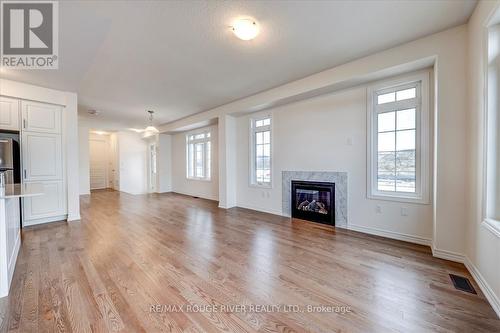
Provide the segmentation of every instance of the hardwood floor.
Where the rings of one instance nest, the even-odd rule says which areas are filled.
[[[312,223],[241,209],[221,210],[215,202],[173,194],[134,196],[112,191],[98,191],[82,200],[82,222],[62,222],[25,229],[10,296],[0,301],[4,317],[0,332],[158,332],[162,331],[183,332],[302,332],[306,331],[321,332],[500,332],[500,322],[475,283],[476,295],[455,290],[449,278],[450,273],[471,277],[463,265],[433,258],[427,247],[322,226]],[[191,309],[168,308],[168,305],[180,305],[193,304]],[[269,308],[258,308],[251,305],[277,305]],[[325,306],[311,309],[308,305]]]

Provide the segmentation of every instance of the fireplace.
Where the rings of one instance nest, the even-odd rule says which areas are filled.
[[[335,183],[306,181],[299,181],[291,180],[291,189],[292,217],[298,218],[330,225],[335,225]]]

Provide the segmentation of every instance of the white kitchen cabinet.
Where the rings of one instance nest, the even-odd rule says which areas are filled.
[[[6,97],[0,97],[0,130],[9,130],[20,131],[19,117],[20,119],[19,110],[19,101],[20,100]]]
[[[24,182],[46,180],[63,180],[62,167],[62,147],[61,136],[57,134],[51,134],[32,132],[27,132],[23,131],[22,136],[23,175]]]
[[[62,109],[60,106],[30,101],[22,101],[21,103],[23,123],[22,125],[23,131],[44,133],[61,134]]]
[[[31,182],[25,184],[32,184],[36,186],[40,186],[43,195],[24,198],[23,207],[24,226],[59,220],[66,214],[66,207],[65,192],[63,184],[63,181],[42,181],[38,182]]]
[[[62,115],[62,106],[23,100],[20,103],[22,116],[21,133],[22,179],[24,184],[39,184],[42,188],[43,195],[36,197],[28,197],[23,199],[23,226],[27,226],[66,219],[67,211],[65,179],[64,179]]]

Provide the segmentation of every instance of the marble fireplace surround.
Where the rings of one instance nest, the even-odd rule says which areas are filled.
[[[340,227],[347,228],[347,191],[348,177],[347,172],[333,172],[311,171],[282,171],[282,214],[285,216],[291,216],[291,180],[308,181],[315,181],[335,183],[335,226]]]

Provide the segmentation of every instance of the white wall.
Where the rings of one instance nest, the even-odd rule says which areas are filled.
[[[480,1],[469,22],[468,29],[469,58],[468,69],[468,88],[469,96],[467,125],[468,159],[468,201],[467,230],[466,263],[500,317],[500,232],[495,230],[483,221],[485,217],[483,208],[486,200],[484,195],[486,191],[484,179],[485,162],[485,119],[487,108],[485,101],[485,86],[487,62],[487,26],[491,21],[492,15],[500,8],[500,1]]]
[[[165,134],[159,134],[157,141],[157,157],[158,183],[158,192],[161,193],[168,192],[172,191],[172,136]]]
[[[432,235],[432,205],[400,203],[367,199],[366,192],[366,111],[366,87],[359,87],[306,100],[266,111],[272,115],[272,138],[273,158],[272,165],[273,185],[272,189],[263,189],[249,185],[249,127],[251,115],[237,118],[237,140],[238,144],[237,155],[237,194],[238,206],[274,213],[281,214],[282,204],[281,172],[285,170],[292,171],[348,171],[348,227],[368,228],[386,232],[402,234],[416,241],[430,244]],[[409,216],[401,216],[401,208],[406,208]],[[383,211],[377,215],[376,210],[378,204]]]
[[[79,154],[78,150],[79,146],[78,134],[77,93],[56,90],[4,79],[0,79],[0,95],[55,104],[64,106],[63,119],[63,139],[65,147],[65,163],[67,195],[68,220],[76,220],[80,219],[79,190]]]
[[[237,151],[236,128],[236,118],[229,115],[221,115],[218,120],[218,137],[219,187],[219,207],[227,209],[237,206],[237,182],[236,178],[237,170]]]
[[[79,141],[79,183],[80,195],[85,195],[90,194],[90,179],[89,156],[89,131],[90,129],[85,122],[79,117],[78,131]]]
[[[210,181],[186,179],[186,134],[190,132],[179,133],[172,135],[172,191],[175,192],[213,200],[219,200],[218,189],[219,179],[218,156],[218,136],[217,125],[206,127],[211,130],[211,146],[212,154],[211,177]],[[197,129],[198,131],[203,129]]]
[[[148,192],[148,167],[147,160],[148,156],[147,151],[147,142],[140,136],[142,135],[132,132],[117,132],[118,144],[119,174],[119,190],[125,192],[132,194],[142,194]]]

